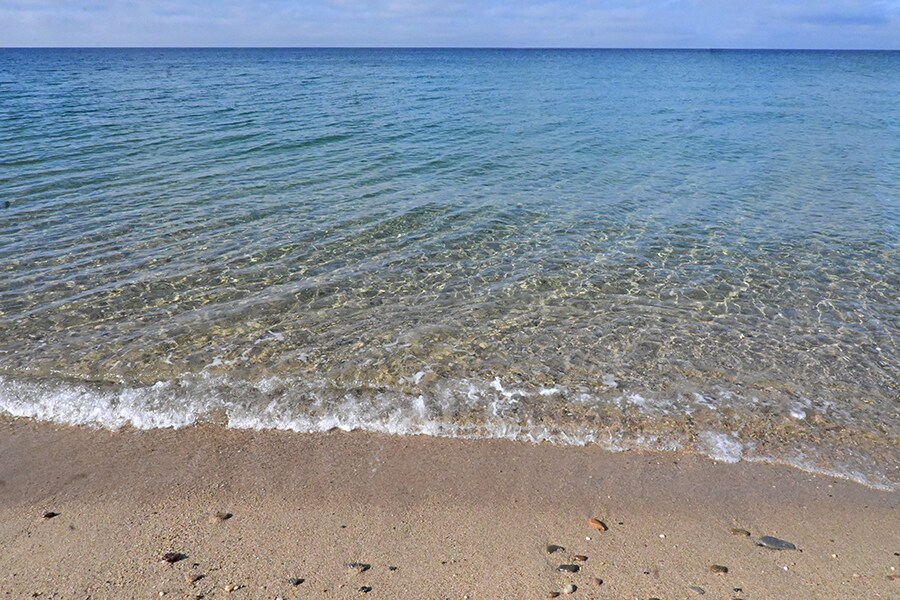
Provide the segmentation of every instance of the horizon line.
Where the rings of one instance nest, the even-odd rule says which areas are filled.
[[[833,48],[817,47],[803,48],[781,47],[724,47],[708,46],[674,47],[578,46],[161,46],[99,46],[0,46],[0,50],[516,50],[595,51],[599,50],[622,51],[791,51],[814,52],[900,52],[900,48]]]

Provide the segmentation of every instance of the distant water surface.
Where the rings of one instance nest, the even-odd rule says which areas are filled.
[[[460,50],[0,50],[0,413],[71,423],[145,427],[183,426],[198,422],[304,431],[359,428],[397,433],[490,437],[701,452],[723,460],[771,460],[897,490],[900,477],[900,52],[522,51]]]

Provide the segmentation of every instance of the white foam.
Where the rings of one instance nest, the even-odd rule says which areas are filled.
[[[539,388],[532,391],[506,389],[498,377],[489,383],[467,380],[440,382],[432,395],[384,392],[355,387],[343,394],[325,380],[304,380],[269,377],[254,382],[231,380],[202,373],[141,387],[102,386],[54,381],[16,380],[0,376],[0,414],[74,425],[146,429],[187,427],[217,415],[224,415],[227,427],[243,429],[277,429],[305,432],[348,431],[359,430],[397,435],[423,435],[469,438],[490,438],[568,445],[597,444],[610,450],[643,450],[666,451],[685,449],[701,452],[714,460],[731,463],[748,460],[790,465],[806,471],[850,479],[877,489],[897,490],[900,486],[884,476],[862,474],[852,459],[841,469],[825,469],[815,460],[802,455],[774,458],[758,454],[752,444],[743,443],[736,434],[706,429],[697,434],[698,444],[690,444],[684,434],[674,430],[663,436],[625,430],[604,430],[567,423],[564,430],[531,420],[518,400],[554,397],[553,401],[600,405],[606,402],[648,415],[666,413],[672,405],[664,399],[647,398],[635,392],[626,396],[600,398],[583,392],[570,394],[563,388]],[[456,418],[460,410],[472,410],[478,417],[470,422]]]
[[[702,450],[704,454],[717,461],[729,463],[735,463],[740,461],[743,455],[744,448],[742,443],[732,434],[709,431],[704,431],[699,433],[698,437],[702,444]]]

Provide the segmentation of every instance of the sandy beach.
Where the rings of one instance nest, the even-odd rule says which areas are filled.
[[[352,433],[308,434],[238,431],[210,426],[179,430],[113,432],[7,420],[0,424],[0,596],[7,598],[353,598],[548,598],[557,593],[576,598],[895,598],[900,590],[900,521],[897,494],[871,490],[855,483],[764,464],[718,464],[703,458],[676,454],[610,453],[600,449]],[[756,544],[766,534],[790,542],[796,550],[772,550]],[[609,528],[602,532],[586,523],[593,516]],[[575,565],[578,572],[560,572],[559,565]]]

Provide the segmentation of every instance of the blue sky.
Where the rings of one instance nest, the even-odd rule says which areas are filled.
[[[664,47],[879,48],[900,49],[900,0],[294,0],[0,0],[0,46],[481,46],[506,47]]]

